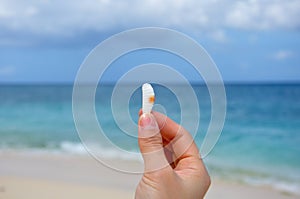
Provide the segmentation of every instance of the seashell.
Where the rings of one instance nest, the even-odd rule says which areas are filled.
[[[142,90],[142,109],[143,113],[151,113],[152,108],[154,104],[155,98],[155,96],[154,91],[152,87],[149,83],[145,83],[144,85],[143,83]]]

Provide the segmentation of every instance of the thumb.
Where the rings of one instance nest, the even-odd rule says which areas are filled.
[[[165,156],[163,146],[162,136],[161,136],[159,128],[155,118],[152,114],[146,113],[147,114],[142,114],[139,119],[138,136],[138,141],[140,150],[143,156],[145,167],[145,171],[149,172],[152,171],[160,169],[168,165],[169,165]]]

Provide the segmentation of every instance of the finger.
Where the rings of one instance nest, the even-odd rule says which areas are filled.
[[[174,169],[176,166],[176,158],[175,158],[173,150],[166,147],[164,147],[164,150],[165,156],[170,166]]]
[[[172,142],[173,148],[176,149],[172,151],[174,151],[177,158],[189,156],[195,156],[199,157],[199,151],[196,145],[193,141],[192,137],[186,130],[171,119],[164,115],[158,112],[152,111],[152,113],[155,117],[162,135],[164,139],[168,144],[171,140]],[[141,115],[143,110],[139,110],[139,115]],[[178,142],[178,141],[180,137],[180,142]]]
[[[161,120],[159,125],[159,129],[161,129],[164,126],[164,123],[166,122],[166,120],[163,121]],[[143,114],[142,109],[140,109],[138,114],[139,114],[140,117]],[[151,113],[156,113],[155,111],[153,111]],[[167,118],[167,116],[165,116],[165,119]],[[161,115],[163,115],[162,113]],[[158,113],[158,112],[157,112]]]
[[[147,172],[157,170],[162,168],[168,166],[168,162],[165,156],[164,150],[163,147],[163,142],[158,125],[155,118],[152,114],[142,114],[139,119],[138,138],[139,147],[143,157],[145,166],[145,171]]]
[[[174,151],[176,158],[180,160],[181,159],[186,157],[193,156],[198,158],[199,156],[199,152],[197,147],[193,140],[193,137],[182,127],[171,119],[164,115],[160,113],[156,112],[152,112],[152,113],[156,119],[158,125],[162,136],[163,136],[163,138],[171,143],[173,151]]]

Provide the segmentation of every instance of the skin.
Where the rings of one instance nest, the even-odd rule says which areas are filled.
[[[178,199],[199,199],[204,197],[210,185],[210,178],[203,162],[199,154],[199,150],[194,142],[192,137],[185,129],[169,118],[162,114],[157,112],[152,112],[152,116],[156,121],[158,126],[157,133],[151,133],[147,138],[146,134],[149,135],[149,132],[145,132],[142,127],[146,116],[140,111],[139,128],[139,146],[144,159],[145,167],[150,169],[146,169],[136,189],[135,198],[138,199]],[[166,165],[163,168],[152,170],[150,164],[165,161]],[[151,152],[159,151],[163,151],[152,155]]]

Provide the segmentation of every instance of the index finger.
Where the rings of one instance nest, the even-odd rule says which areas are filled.
[[[163,138],[169,142],[169,144],[172,144],[172,147],[176,157],[179,160],[183,158],[189,157],[191,156],[199,158],[199,151],[195,143],[194,142],[193,138],[188,131],[187,131],[181,126],[165,115],[158,112],[152,111],[153,116],[154,115],[160,129],[160,132]]]

